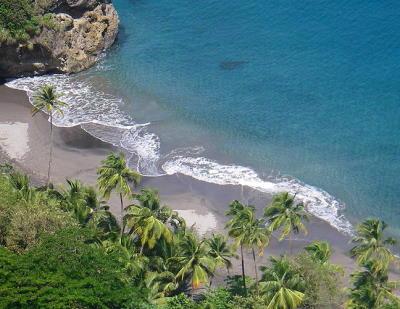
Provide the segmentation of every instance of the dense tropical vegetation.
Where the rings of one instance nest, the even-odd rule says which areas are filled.
[[[31,37],[39,33],[42,27],[53,28],[55,27],[55,23],[53,19],[53,15],[45,12],[47,10],[47,6],[51,4],[51,2],[43,0],[39,0],[35,1],[31,0],[2,0],[0,3],[0,44],[4,42],[11,43],[27,41]]]
[[[313,242],[294,254],[290,244],[289,255],[261,257],[266,253],[270,238],[277,235],[280,240],[287,239],[291,245],[291,235],[306,230],[307,217],[303,205],[288,193],[278,194],[264,210],[264,215],[257,217],[255,207],[233,200],[227,212],[226,235],[218,234],[200,236],[193,230],[186,227],[185,220],[169,207],[162,204],[157,191],[149,188],[136,189],[141,177],[129,168],[122,154],[110,154],[99,167],[97,188],[89,186],[77,180],[69,180],[61,187],[48,186],[36,187],[31,184],[29,177],[4,164],[0,166],[0,308],[217,308],[274,308],[278,309],[313,308],[339,308],[344,305],[348,308],[399,308],[400,304],[396,291],[397,283],[389,278],[389,270],[396,261],[390,247],[395,240],[384,236],[386,223],[373,219],[365,220],[357,229],[351,254],[360,267],[351,277],[351,287],[346,291],[343,268],[330,262],[332,250],[328,242],[322,241]],[[119,196],[122,216],[117,219],[110,211],[108,200],[113,193]],[[232,265],[238,257],[242,266],[238,275]],[[252,263],[252,276],[246,273],[245,263]],[[123,200],[130,201],[125,207]]]

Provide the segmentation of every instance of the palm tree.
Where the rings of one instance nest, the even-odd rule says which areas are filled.
[[[263,255],[263,249],[269,244],[269,231],[265,228],[263,220],[257,219],[255,216],[255,210],[253,206],[245,206],[235,200],[230,206],[230,210],[226,213],[234,217],[227,223],[227,228],[229,229],[228,234],[235,239],[236,246],[240,246],[242,262],[242,275],[245,294],[247,293],[245,279],[244,267],[243,248],[244,246],[251,247],[253,258],[256,280],[256,288],[258,292],[258,273],[254,248],[258,248],[258,254]]]
[[[278,258],[271,257],[271,267],[262,267],[263,276],[260,283],[260,287],[263,297],[267,304],[267,309],[295,309],[301,304],[304,298],[304,283],[300,276],[291,266],[289,260],[285,257]]]
[[[388,225],[383,221],[375,219],[368,219],[357,226],[356,235],[352,241],[357,244],[351,249],[351,255],[356,258],[357,262],[362,266],[369,262],[373,262],[372,269],[377,272],[387,270],[390,264],[395,258],[395,257],[389,248],[386,247],[389,245],[393,245],[397,242],[392,238],[385,238],[384,232]]]
[[[295,197],[286,192],[275,195],[270,205],[264,209],[264,215],[268,221],[270,225],[270,229],[273,231],[280,229],[282,230],[279,240],[281,241],[287,237],[289,238],[289,249],[290,255],[292,252],[292,234],[297,234],[301,231],[305,234],[307,234],[307,230],[302,220],[308,220],[307,214],[302,203],[295,203]]]
[[[199,241],[193,233],[188,232],[179,240],[179,251],[177,257],[171,259],[179,265],[180,265],[179,270],[176,275],[176,280],[181,281],[181,282],[188,278],[190,280],[192,289],[192,295],[196,288],[200,287],[201,284],[205,284],[209,282],[209,279],[215,269],[215,262],[213,258],[210,254],[210,249],[206,241],[204,240]]]
[[[315,241],[305,247],[305,250],[311,255],[314,260],[319,262],[322,264],[324,264],[328,262],[332,254],[331,248],[330,244],[326,241]]]
[[[388,280],[388,274],[384,271],[375,271],[373,262],[367,262],[364,266],[364,271],[359,271],[351,275],[353,287],[350,291],[348,302],[346,304],[346,308],[357,309],[382,308],[388,307],[389,308],[400,308],[400,299],[392,292],[399,286],[399,282],[393,282]]]
[[[227,215],[233,217],[227,222],[226,227],[228,230],[228,235],[235,239],[235,247],[240,246],[241,262],[242,275],[244,295],[247,296],[247,291],[245,273],[245,268],[244,259],[243,248],[246,243],[246,237],[248,234],[248,228],[249,214],[252,212],[251,207],[242,205],[239,201],[235,200],[229,205],[229,209],[226,214]]]
[[[151,210],[145,207],[134,205],[130,205],[125,209],[126,213],[123,219],[123,225],[129,229],[127,234],[134,238],[139,237],[141,245],[140,254],[143,254],[144,247],[146,246],[150,249],[154,248],[158,240],[162,238],[166,240],[167,242],[171,242],[173,235],[170,229],[160,220],[153,214]]]
[[[123,153],[116,154],[111,152],[102,162],[102,166],[97,170],[98,178],[98,185],[100,190],[104,197],[108,199],[112,191],[116,190],[115,191],[119,193],[121,209],[121,220],[122,222],[124,207],[123,198],[132,194],[130,183],[133,183],[135,187],[139,184],[141,177],[138,173],[132,170],[127,166],[125,157]],[[122,226],[121,231],[121,236],[123,235],[124,229]]]
[[[183,218],[179,216],[177,212],[166,206],[161,206],[161,203],[158,191],[154,189],[148,188],[143,188],[135,197],[140,203],[141,207],[149,208],[155,216],[164,223],[169,225],[176,231],[180,230],[184,230],[186,226],[186,222]]]
[[[229,269],[233,266],[230,259],[235,256],[232,249],[228,244],[225,236],[221,234],[212,234],[211,238],[207,239],[207,242],[210,248],[210,256],[214,259],[216,266],[224,266],[229,274]]]
[[[254,212],[253,210],[252,217],[249,221],[249,225],[250,229],[247,237],[246,238],[246,245],[251,247],[254,266],[255,275],[256,283],[256,291],[258,296],[259,294],[258,269],[256,261],[255,248],[259,249],[258,250],[258,255],[261,256],[263,255],[265,247],[267,247],[269,242],[269,229],[265,228],[264,221],[259,219],[254,218]]]
[[[50,85],[43,85],[35,94],[33,98],[33,105],[32,116],[34,116],[40,111],[46,112],[50,118],[50,132],[49,157],[47,179],[47,185],[50,185],[51,168],[53,152],[53,116],[56,114],[63,116],[62,107],[68,105],[59,99],[61,95],[57,93],[54,86]]]

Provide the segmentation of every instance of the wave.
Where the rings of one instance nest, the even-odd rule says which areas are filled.
[[[129,165],[145,176],[157,176],[179,173],[189,176],[199,180],[220,185],[233,185],[246,186],[265,193],[271,194],[286,191],[292,194],[296,194],[296,198],[303,201],[311,214],[329,223],[338,230],[347,234],[351,234],[353,229],[350,223],[341,213],[345,206],[324,190],[303,183],[297,179],[279,178],[268,180],[263,179],[251,168],[235,165],[224,165],[200,155],[205,149],[201,147],[176,149],[168,154],[162,156],[160,150],[160,140],[157,135],[149,131],[150,123],[139,124],[120,109],[124,102],[121,98],[101,90],[95,77],[83,74],[69,75],[56,75],[23,78],[12,80],[6,83],[8,87],[26,91],[31,102],[33,93],[40,86],[46,83],[54,84],[58,91],[63,94],[62,100],[68,104],[63,117],[56,117],[54,122],[56,126],[67,127],[79,125],[90,134],[103,141],[122,148],[130,154]]]

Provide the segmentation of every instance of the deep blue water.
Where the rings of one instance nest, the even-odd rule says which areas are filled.
[[[93,73],[123,98],[123,110],[139,122],[151,122],[150,130],[160,138],[161,155],[180,147],[203,146],[205,150],[202,155],[226,164],[235,164],[251,167],[266,179],[272,175],[289,175],[328,192],[346,205],[345,215],[353,221],[369,216],[379,216],[399,229],[400,157],[400,1],[359,0],[249,1],[207,0],[198,1],[168,0],[113,0],[121,18],[121,29],[118,42],[103,62],[105,70],[97,70]]]
[[[122,28],[118,45],[105,61],[114,68],[107,77],[125,95],[132,100],[126,109],[142,121],[161,122],[160,137],[166,144],[207,145],[208,151],[225,160],[248,166],[263,172],[278,171],[324,189],[346,204],[346,214],[354,219],[372,215],[381,216],[394,225],[400,217],[398,197],[400,187],[400,1],[232,1],[222,0],[182,1],[178,0],[140,1],[114,0],[120,15]]]

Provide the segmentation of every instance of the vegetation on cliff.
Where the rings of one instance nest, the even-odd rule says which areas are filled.
[[[0,43],[5,42],[9,44],[17,42],[24,42],[33,36],[39,34],[41,27],[55,28],[55,23],[53,19],[53,14],[49,13],[46,13],[31,0],[2,0],[0,3]]]

